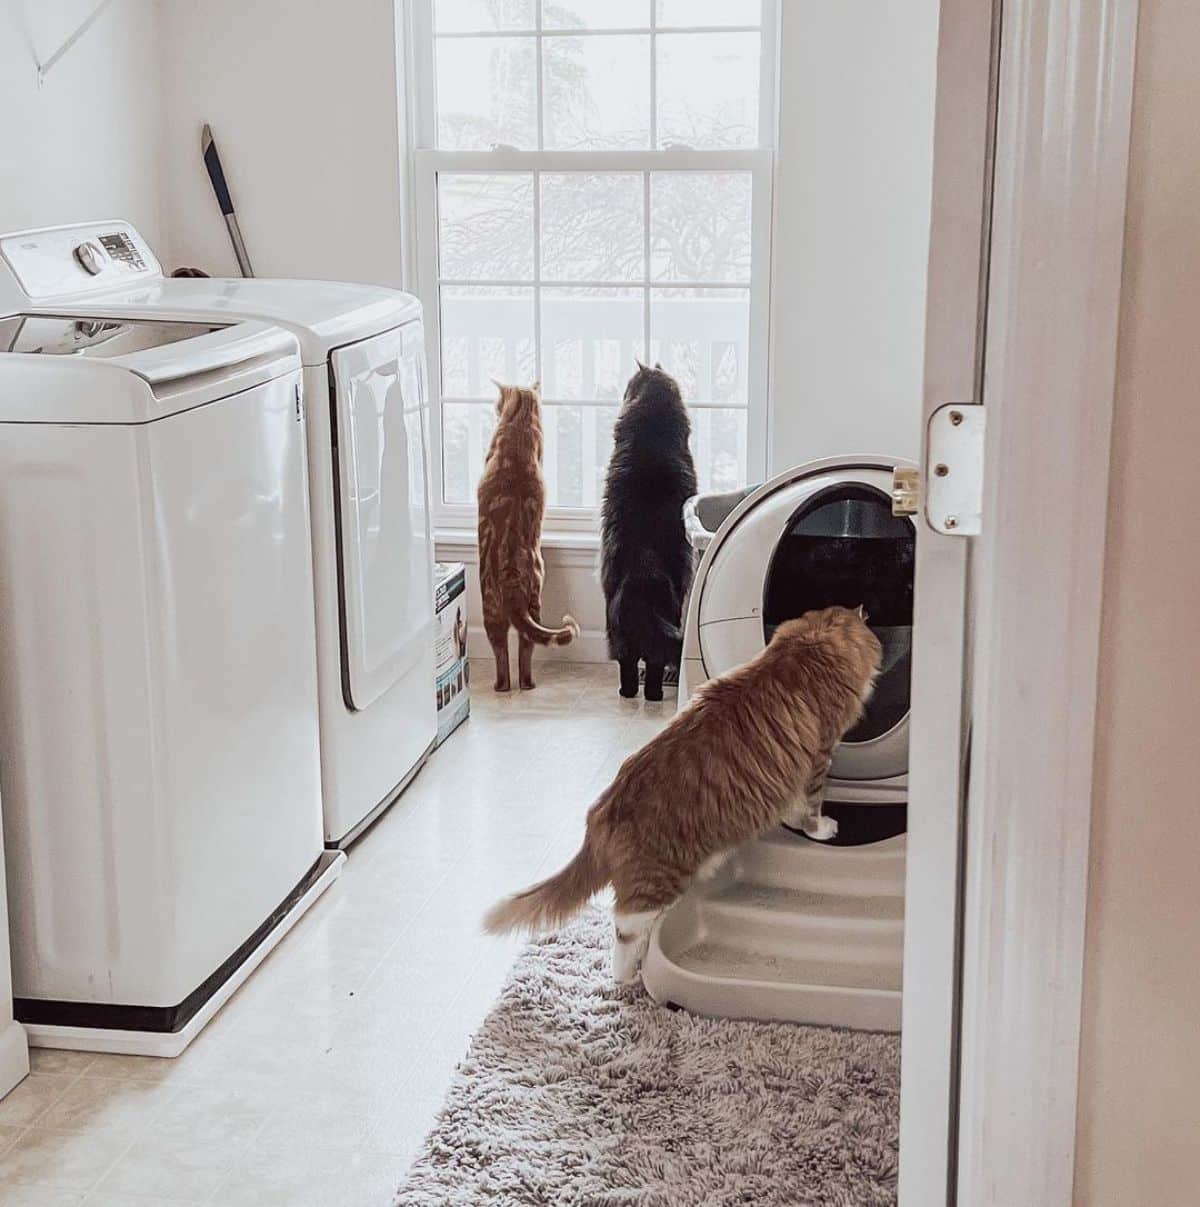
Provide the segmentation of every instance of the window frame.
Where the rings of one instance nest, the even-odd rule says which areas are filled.
[[[440,172],[456,174],[519,172],[532,174],[537,196],[540,173],[742,171],[752,174],[750,281],[733,287],[748,290],[750,299],[746,407],[746,432],[746,476],[749,483],[766,477],[770,399],[771,268],[774,215],[779,0],[762,0],[761,27],[669,26],[670,33],[731,33],[752,29],[761,35],[758,148],[698,149],[674,146],[659,149],[576,151],[499,148],[488,150],[444,150],[437,148],[436,59],[432,0],[411,0],[409,7],[411,140],[412,144],[415,290],[424,308],[430,384],[430,480],[435,528],[445,531],[474,527],[478,515],[474,504],[446,503],[444,492],[443,405],[464,400],[442,398],[441,334],[437,180]],[[599,508],[546,507],[545,526],[548,531],[594,533],[598,527]],[[647,280],[621,283],[631,288],[707,288],[705,283],[653,281],[647,263]],[[657,66],[652,29],[650,63],[651,118],[654,122]],[[647,31],[643,28],[570,31],[570,36],[600,36]],[[538,3],[538,29],[502,33],[506,37],[542,38]],[[730,409],[728,402],[689,403],[689,409]],[[535,356],[540,354],[540,308],[535,305]],[[538,122],[543,122],[539,55]],[[571,406],[616,405],[572,400]],[[652,21],[656,4],[646,0]],[[454,34],[457,38],[492,35]]]

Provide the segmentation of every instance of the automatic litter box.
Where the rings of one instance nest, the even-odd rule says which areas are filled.
[[[837,749],[827,784],[827,813],[839,820],[839,834],[832,843],[817,843],[782,827],[742,847],[712,880],[696,884],[655,924],[642,973],[653,998],[708,1015],[770,1019],[875,1030],[899,1030],[902,961],[909,704],[915,529],[911,520],[891,515],[890,493],[893,459],[860,456],[811,462],[746,491],[691,500],[686,509],[687,528],[699,560],[686,613],[680,703],[704,681],[744,663],[763,649],[778,623],[818,607],[863,604],[884,647],[883,669],[865,715]]]

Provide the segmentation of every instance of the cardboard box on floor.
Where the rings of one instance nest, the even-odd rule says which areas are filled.
[[[469,665],[467,654],[468,619],[465,583],[465,566],[461,563],[446,564],[438,563],[434,566],[435,592],[435,672],[437,699],[437,742],[439,746],[470,714]]]

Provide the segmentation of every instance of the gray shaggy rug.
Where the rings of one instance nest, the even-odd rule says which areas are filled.
[[[857,1207],[895,1203],[899,1112],[899,1040],[894,1036],[776,1024],[703,1019],[657,1006],[639,989],[615,988],[609,981],[610,916],[594,909],[563,931],[532,943],[518,959],[497,1004],[482,1025],[454,1078],[442,1111],[395,1200],[397,1207],[548,1205],[559,1207],[677,1207]]]

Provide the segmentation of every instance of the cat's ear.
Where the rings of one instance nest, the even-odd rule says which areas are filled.
[[[530,387],[530,391],[540,400],[541,386],[540,380],[533,383]]]
[[[658,371],[662,372],[662,367],[661,362],[657,361],[656,360],[654,368]]]
[[[504,404],[506,392],[506,387],[496,379],[492,378],[492,382],[497,390],[497,396],[496,407],[497,413],[502,412]]]
[[[869,619],[869,615],[864,605],[859,605],[856,609],[858,617],[865,622]]]
[[[639,371],[644,372],[648,371],[647,365],[643,363],[640,359],[635,358],[635,363]]]

